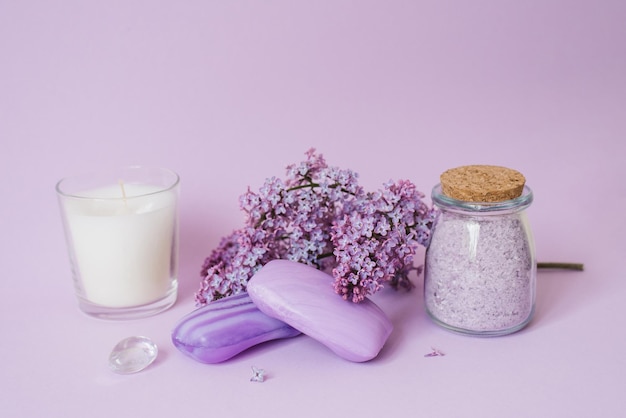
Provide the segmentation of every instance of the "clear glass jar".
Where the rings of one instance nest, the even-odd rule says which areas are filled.
[[[493,202],[469,202],[455,199],[443,194],[439,183],[432,191],[432,202],[438,210],[426,256],[424,276],[424,294],[427,313],[435,323],[451,331],[478,336],[497,336],[513,333],[525,327],[531,320],[534,310],[536,290],[536,266],[534,242],[525,211],[533,201],[531,188],[524,186],[521,196],[508,200]]]

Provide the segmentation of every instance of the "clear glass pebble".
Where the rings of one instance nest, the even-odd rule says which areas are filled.
[[[109,365],[112,371],[119,374],[130,374],[138,372],[144,369],[152,363],[156,358],[158,354],[158,349],[156,344],[147,337],[139,336],[133,336],[120,341],[113,349],[109,357]]]

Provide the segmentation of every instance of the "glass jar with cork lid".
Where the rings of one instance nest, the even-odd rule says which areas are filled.
[[[433,321],[444,328],[460,333],[479,336],[496,336],[509,334],[520,330],[530,322],[534,311],[536,288],[536,266],[534,242],[525,211],[533,201],[533,195],[522,174],[509,168],[486,165],[470,165],[447,170],[440,177],[441,182],[433,188],[432,195],[433,204],[438,210],[426,256],[424,275],[424,293],[426,310]]]

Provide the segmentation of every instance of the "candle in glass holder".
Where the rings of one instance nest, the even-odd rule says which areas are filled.
[[[61,207],[76,291],[81,309],[89,315],[107,318],[134,318],[154,314],[170,307],[176,301],[177,287],[178,219],[177,208],[179,177],[174,173],[167,170],[138,167],[131,167],[112,172],[64,179],[57,184],[57,191]]]

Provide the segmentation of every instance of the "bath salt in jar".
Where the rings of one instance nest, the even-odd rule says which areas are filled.
[[[433,204],[438,210],[426,256],[424,275],[424,294],[427,313],[435,323],[451,331],[478,336],[498,336],[516,332],[528,324],[533,315],[536,290],[536,267],[534,242],[525,211],[533,201],[533,195],[522,174],[509,168],[483,165],[471,165],[448,170],[441,175],[441,183],[434,187],[432,193]]]

